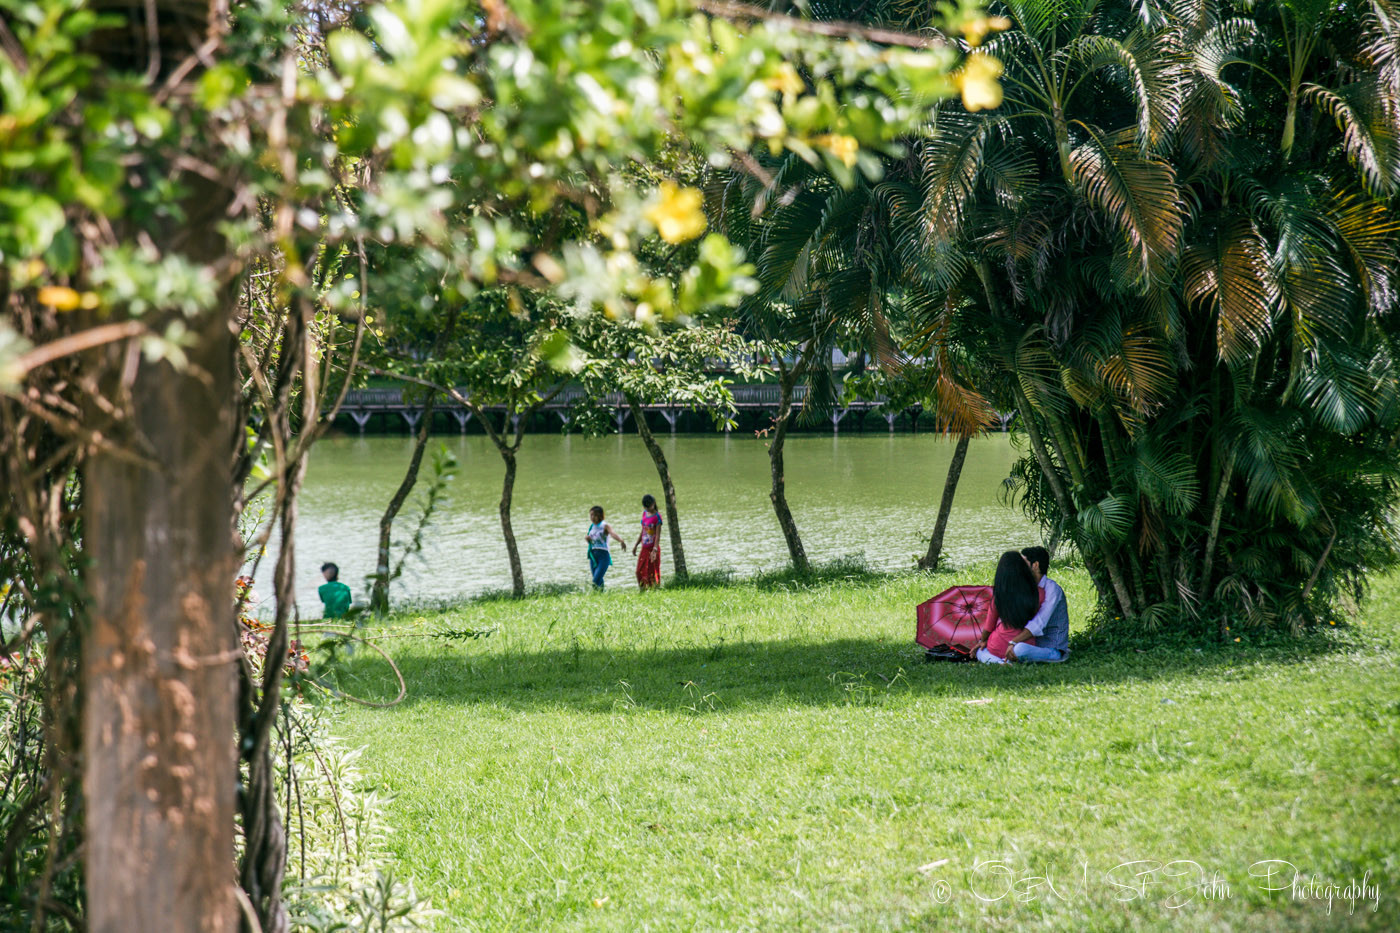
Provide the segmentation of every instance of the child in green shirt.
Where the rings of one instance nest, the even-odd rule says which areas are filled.
[[[323,617],[329,619],[339,618],[344,616],[351,606],[352,596],[350,587],[338,581],[338,565],[328,562],[320,568],[327,582],[319,587],[318,594],[323,604]]]

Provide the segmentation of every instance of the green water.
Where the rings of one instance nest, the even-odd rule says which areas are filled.
[[[789,437],[786,447],[788,497],[809,556],[814,562],[859,556],[878,569],[908,569],[926,547],[954,444],[939,435],[882,434]],[[630,547],[636,536],[642,494],[661,495],[655,469],[639,439],[632,435],[595,439],[556,435],[527,435],[521,453],[512,515],[528,583],[588,583],[584,537],[590,505],[599,504]],[[788,555],[768,497],[769,471],[764,439],[735,435],[660,437],[675,480],[689,568],[694,571],[730,569],[743,574],[785,566]],[[364,593],[364,576],[373,570],[378,521],[403,472],[412,449],[409,437],[331,437],[314,447],[301,501],[297,540],[298,596],[303,616],[319,615],[318,568],[323,561],[336,561],[358,600]],[[504,464],[486,437],[469,435],[433,438],[453,451],[460,465],[445,502],[433,516],[421,560],[413,560],[396,588],[396,598],[454,599],[509,586],[510,577],[497,511]],[[1017,454],[1006,435],[992,435],[972,442],[945,541],[945,556],[955,564],[991,559],[1006,548],[1031,543],[1036,534],[1020,512],[1001,503],[999,491]],[[634,560],[615,543],[608,587],[634,587]],[[401,515],[396,531],[405,536],[419,515],[415,496]],[[270,592],[270,559],[259,574],[260,592]],[[663,574],[671,574],[668,538],[664,535]]]

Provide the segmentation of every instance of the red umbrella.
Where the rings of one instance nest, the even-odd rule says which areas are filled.
[[[926,648],[951,650],[965,656],[969,656],[983,634],[995,627],[995,614],[992,610],[992,586],[953,586],[919,605],[916,610],[916,642]]]

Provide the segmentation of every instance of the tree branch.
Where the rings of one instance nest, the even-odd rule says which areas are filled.
[[[694,0],[695,8],[713,16],[729,20],[743,20],[768,23],[795,31],[837,38],[858,39],[878,44],[899,46],[918,49],[947,48],[945,39],[839,21],[810,20],[772,12],[756,5],[726,0]]]

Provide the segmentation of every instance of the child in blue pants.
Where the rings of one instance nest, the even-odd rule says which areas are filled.
[[[593,584],[598,591],[604,589],[604,577],[612,562],[608,536],[614,538],[625,546],[625,542],[604,519],[604,509],[600,506],[595,506],[590,509],[590,523],[586,536],[589,547],[588,552]]]

